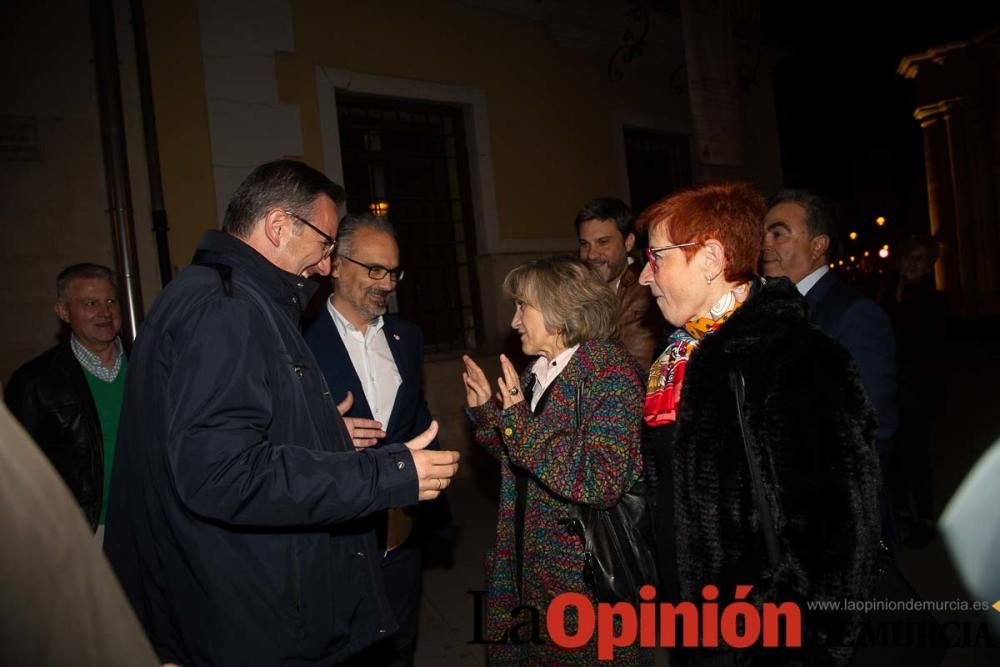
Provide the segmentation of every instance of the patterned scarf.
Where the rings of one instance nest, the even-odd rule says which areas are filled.
[[[653,364],[649,374],[643,417],[648,426],[659,426],[674,422],[680,400],[686,366],[691,355],[703,337],[716,331],[744,302],[750,290],[750,282],[739,285],[725,294],[711,307],[707,316],[693,319],[675,331],[670,337],[666,348]]]

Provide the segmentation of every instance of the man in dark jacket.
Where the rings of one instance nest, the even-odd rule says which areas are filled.
[[[124,404],[105,550],[159,657],[184,665],[333,665],[397,630],[382,585],[374,534],[356,519],[376,511],[437,497],[457,468],[457,453],[422,451],[436,436],[436,423],[410,442],[355,451],[348,429],[299,329],[300,312],[314,291],[306,273],[328,273],[343,190],[310,167],[294,161],[277,161],[257,167],[238,188],[227,209],[222,232],[206,232],[192,263],[161,293],[137,340]]]
[[[765,219],[765,234],[761,265],[763,275],[771,277],[785,276],[791,280],[808,301],[810,320],[822,331],[847,348],[858,367],[865,391],[874,408],[878,424],[876,443],[883,470],[886,466],[893,437],[897,429],[897,396],[895,344],[892,326],[884,310],[839,277],[828,265],[836,256],[836,220],[830,203],[814,194],[797,190],[785,190],[772,197]]]
[[[100,535],[105,521],[110,476],[127,366],[122,344],[118,336],[122,323],[114,273],[107,267],[95,264],[77,264],[66,268],[58,275],[55,312],[71,331],[67,339],[16,370],[5,390],[5,402],[52,463],[70,489],[94,530]]]
[[[664,331],[664,325],[649,290],[637,282],[642,265],[635,265],[631,255],[636,241],[632,211],[624,202],[613,198],[597,198],[586,203],[578,213],[575,222],[579,245],[579,257],[594,265],[618,295],[620,335],[628,351],[636,360],[643,374],[648,372]]]

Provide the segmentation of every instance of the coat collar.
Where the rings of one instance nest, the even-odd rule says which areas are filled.
[[[296,321],[301,317],[304,307],[310,301],[318,286],[307,278],[284,271],[270,262],[245,242],[227,233],[215,230],[206,231],[200,240],[192,264],[220,265],[227,266],[239,271],[242,278],[250,281],[276,302],[279,307]]]
[[[549,386],[550,388],[559,383],[566,382],[574,386],[586,381],[596,370],[610,363],[610,348],[615,345],[621,345],[620,341],[586,341],[581,344],[562,372]],[[527,387],[529,382],[533,382],[531,368],[533,364],[529,364],[521,377],[522,387]]]
[[[633,263],[628,266],[620,278],[618,286],[618,292],[620,293],[626,290],[630,289],[638,284],[639,273],[637,269],[637,263]]]
[[[737,356],[762,353],[769,344],[778,344],[787,330],[797,326],[808,326],[808,304],[791,281],[784,277],[753,280],[750,297],[715,333],[702,339],[701,349],[722,347],[723,352]]]
[[[810,307],[815,307],[816,304],[823,300],[840,279],[833,270],[829,270],[820,278],[806,294],[805,298]]]

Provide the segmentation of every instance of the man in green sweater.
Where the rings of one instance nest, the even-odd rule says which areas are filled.
[[[68,339],[20,367],[12,376],[4,394],[7,405],[44,452],[72,492],[100,540],[103,536],[103,527],[127,364],[119,333],[122,321],[114,273],[106,267],[95,264],[76,264],[65,269],[58,275],[55,313],[71,330]]]

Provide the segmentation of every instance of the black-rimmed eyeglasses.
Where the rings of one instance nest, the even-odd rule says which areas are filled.
[[[324,247],[323,254],[320,260],[321,261],[331,255],[336,246],[336,239],[330,236],[321,230],[305,218],[289,210],[283,212],[292,217],[301,223],[307,226],[324,238]]]
[[[392,282],[397,282],[403,279],[405,272],[403,268],[388,269],[380,265],[372,265],[361,262],[345,255],[338,255],[338,256],[364,268],[368,270],[368,277],[374,280],[380,280],[384,278],[388,275]]]
[[[698,245],[701,243],[696,241],[697,242],[689,242],[680,244],[676,244],[657,247],[648,247],[645,252],[648,260],[654,272],[658,271],[658,266],[657,261],[659,253],[674,249]]]

